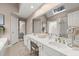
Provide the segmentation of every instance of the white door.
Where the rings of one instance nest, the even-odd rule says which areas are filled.
[[[12,16],[11,17],[11,44],[13,44],[17,42],[18,42],[18,17]]]

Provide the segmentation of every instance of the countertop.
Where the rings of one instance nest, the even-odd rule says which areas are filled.
[[[7,41],[7,38],[0,38],[0,52],[6,43]]]
[[[31,38],[36,41],[52,49],[54,49],[59,52],[62,53],[67,56],[79,56],[79,49],[76,50],[76,49],[71,48],[64,44],[57,43],[55,42],[57,44],[62,46],[64,47],[57,47],[48,43],[50,41],[48,37],[46,38],[40,38],[31,34],[29,34],[24,36]],[[54,38],[53,37],[53,39],[54,39]]]

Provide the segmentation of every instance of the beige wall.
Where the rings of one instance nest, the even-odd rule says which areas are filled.
[[[33,15],[28,19],[27,20],[26,28],[27,34],[32,33],[32,25]]]
[[[10,39],[10,36],[11,32],[10,34],[11,29],[10,31],[11,27],[10,29],[11,25],[11,13],[16,12],[18,12],[19,11],[18,4],[5,3],[1,3],[3,4],[0,3],[0,15],[1,14],[5,16],[5,25],[4,25],[6,29],[5,37],[9,37],[7,38]]]

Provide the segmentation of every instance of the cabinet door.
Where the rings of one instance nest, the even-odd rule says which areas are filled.
[[[24,45],[30,50],[31,45],[30,44],[30,38],[26,36],[24,36]]]
[[[6,42],[4,46],[0,51],[0,56],[5,56],[6,54],[8,42]]]
[[[30,38],[27,40],[27,47],[29,50],[30,52],[31,49]]]
[[[26,36],[24,36],[24,44],[27,48],[28,44],[27,45],[28,42],[28,37]]]
[[[37,44],[39,48],[39,56],[43,56],[42,53],[42,44],[38,42]]]
[[[43,55],[50,56],[65,56],[65,55],[57,51],[46,46],[43,46]]]
[[[74,26],[79,27],[79,11],[74,11],[76,12],[70,13],[68,15],[68,26]]]

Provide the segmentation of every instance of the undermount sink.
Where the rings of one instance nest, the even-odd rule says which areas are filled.
[[[40,38],[46,38],[48,36],[37,36]]]
[[[45,34],[41,35],[41,34],[36,36],[39,38],[47,38],[49,36],[47,35],[43,35]]]
[[[47,43],[54,46],[56,46],[58,48],[66,48],[67,46],[63,44],[50,41],[50,42]]]

